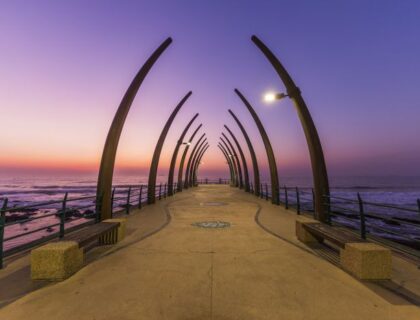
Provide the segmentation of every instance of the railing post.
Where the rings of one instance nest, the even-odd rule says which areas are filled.
[[[97,200],[96,211],[97,209],[95,216],[95,221],[96,223],[100,222],[101,216],[102,206],[103,196],[103,192],[98,198],[97,196]],[[111,218],[112,216],[112,208],[111,210]]]
[[[269,197],[268,194],[268,186],[266,182],[265,187],[265,191],[266,193],[265,198],[268,202]]]
[[[287,188],[288,187],[284,186],[285,192],[285,209],[288,209],[289,208],[288,203],[288,193]]]
[[[296,187],[296,194],[297,208],[296,206],[297,210],[297,213],[299,216],[300,212],[300,196],[298,187]]]
[[[139,195],[138,208],[139,209],[143,208],[142,207],[142,197],[143,185],[140,185]]]
[[[329,196],[324,196],[324,200],[327,197],[328,197],[327,200],[328,200],[327,203],[327,215],[328,213],[327,220],[327,224],[331,225],[331,198]],[[314,218],[316,218],[315,206],[314,209]]]
[[[159,192],[158,199],[161,200],[161,193],[162,189],[161,191],[162,187],[162,183],[160,183],[159,188]]]
[[[417,199],[417,203],[419,214],[420,212],[420,199]]]
[[[4,268],[3,267],[3,255],[4,249],[3,251],[4,239],[4,232],[6,223],[5,214],[7,210],[8,198],[5,198],[3,204],[2,208],[0,210],[0,269]]]
[[[312,190],[312,207],[315,214],[315,195],[313,187],[311,190]],[[329,216],[329,213],[328,214]]]
[[[131,186],[129,186],[127,193],[126,209],[126,214],[129,214],[130,208],[130,202],[131,190]]]
[[[262,183],[260,183],[260,198],[263,198],[264,196],[263,187]]]
[[[359,204],[360,222],[360,231],[362,239],[366,239],[366,228],[365,221],[364,206],[363,201],[360,195],[360,193],[357,193],[357,196]]]
[[[64,236],[65,232],[65,222],[66,212],[66,208],[68,193],[66,192],[63,199],[62,205],[62,209],[60,213],[60,224],[59,237],[61,240]]]
[[[111,202],[111,218],[113,214],[114,200],[115,192],[116,188],[115,187],[112,189]]]
[[[167,183],[165,183],[164,188],[164,198],[168,197],[167,196]]]

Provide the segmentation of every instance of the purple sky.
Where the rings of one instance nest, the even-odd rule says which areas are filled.
[[[182,129],[196,111],[212,144],[204,160],[203,175],[216,171],[226,175],[225,164],[216,143],[224,124],[231,127],[246,147],[242,136],[226,110],[232,108],[249,130],[262,166],[267,166],[262,143],[253,121],[232,89],[238,87],[253,105],[265,125],[275,150],[280,176],[306,175],[310,173],[309,158],[302,130],[291,102],[286,100],[270,105],[262,103],[262,94],[268,90],[283,91],[283,86],[269,63],[250,40],[252,34],[258,35],[280,59],[301,89],[319,131],[331,176],[346,175],[420,175],[420,104],[418,95],[420,82],[420,1],[95,1],[2,1],[0,5],[0,99],[1,117],[0,150],[0,171],[51,170],[97,170],[104,141],[115,111],[132,78],[153,50],[169,35],[175,40],[148,75],[131,109],[120,142],[117,166],[126,169],[147,168],[161,129],[175,105],[190,89],[194,93],[180,112],[170,132],[162,154],[161,171],[165,172],[175,143]]]

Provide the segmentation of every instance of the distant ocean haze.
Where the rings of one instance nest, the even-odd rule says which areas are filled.
[[[13,174],[1,173],[0,178],[0,206],[5,198],[8,198],[8,207],[16,207],[55,200],[62,200],[67,191],[69,199],[91,196],[88,200],[73,201],[71,205],[82,207],[87,206],[90,211],[94,210],[94,197],[96,189],[97,175],[93,174]],[[330,177],[331,194],[338,197],[356,200],[358,191],[366,202],[386,203],[412,209],[417,210],[417,201],[420,197],[420,177],[379,176],[373,177],[361,176],[347,177]],[[62,205],[58,203],[52,206],[44,205],[30,212],[30,217],[41,217],[52,213],[54,215],[31,221],[24,220],[29,213],[25,211],[12,213],[21,216],[18,222],[5,228],[5,238],[13,237],[24,233],[51,225],[55,225],[44,230],[11,240],[5,242],[5,251],[10,249],[49,235],[58,231],[59,218],[57,214]],[[296,191],[295,187],[299,187],[301,194],[301,206],[303,210],[312,208],[311,200],[312,177],[305,176],[284,177],[280,176],[280,187],[289,187],[289,203],[293,208],[293,202],[296,202]],[[148,176],[143,174],[122,174],[117,172],[114,176],[113,186],[121,186],[147,184]],[[409,219],[420,220],[420,212],[416,211],[412,212],[398,211],[366,206],[366,210],[380,210],[376,213],[392,218],[396,216]],[[88,221],[84,218],[87,208],[78,212],[77,216],[66,220],[66,228]],[[119,196],[122,200],[114,202],[114,210],[123,209],[128,188],[121,188]],[[416,230],[403,230],[399,228],[386,225],[387,228],[394,228],[396,232],[411,232],[415,238],[420,236]],[[162,174],[157,176],[157,183],[167,183],[167,174]],[[225,177],[217,175],[200,176],[199,179],[209,178],[214,180]],[[261,175],[262,184],[268,184],[267,189],[270,193],[269,181],[268,177]],[[353,203],[348,206],[353,210],[358,210],[358,205]],[[281,201],[284,201],[285,194],[283,188],[280,192]],[[138,194],[133,194],[132,200],[137,202]],[[354,226],[358,224],[357,219],[349,225]],[[375,221],[379,225],[383,225],[382,221]],[[252,183],[252,173],[249,179]]]
[[[95,194],[97,179],[96,174],[85,174],[81,173],[69,174],[54,174],[50,175],[42,174],[12,174],[2,173],[0,177],[0,199],[8,198],[11,203],[25,203],[58,199],[68,192],[70,197],[77,197]],[[354,198],[355,193],[359,192],[369,199],[385,203],[390,203],[412,207],[417,205],[417,200],[420,196],[420,176],[407,177],[403,176],[339,176],[330,178],[330,186],[333,193]],[[114,174],[113,185],[134,185],[147,184],[148,175],[120,174]],[[312,188],[312,178],[308,176],[293,176],[285,177],[279,176],[280,186],[307,188]],[[167,174],[157,176],[157,183],[167,183]],[[200,176],[199,178],[219,179],[228,177],[218,176]],[[269,177],[261,176],[262,183],[270,183]],[[250,174],[250,182],[252,182],[252,174]]]

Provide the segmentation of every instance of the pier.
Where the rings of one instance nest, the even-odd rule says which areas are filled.
[[[70,278],[58,284],[45,282],[34,287],[30,281],[28,257],[20,257],[12,262],[0,277],[2,305],[10,299],[15,301],[0,309],[0,317],[6,319],[25,319],[29,313],[32,319],[71,319],[293,319],[415,319],[419,316],[418,302],[420,271],[403,258],[394,255],[393,281],[361,282],[336,266],[337,254],[330,249],[319,246],[308,247],[296,239],[294,230],[296,219],[306,219],[293,211],[274,206],[266,201],[225,185],[201,185],[139,210],[134,210],[128,217],[126,238],[116,245],[96,247],[89,252],[86,266]],[[197,225],[206,221],[211,223]]]
[[[174,119],[193,93],[189,91],[180,96],[164,126],[155,145],[147,184],[117,186],[112,183],[119,140],[133,101],[148,73],[172,42],[171,37],[162,42],[138,71],[121,100],[109,129],[102,153],[95,193],[77,198],[66,192],[61,199],[37,204],[13,205],[5,196],[0,211],[0,319],[286,319],[420,319],[420,288],[419,219],[383,216],[370,208],[391,208],[417,214],[420,208],[406,208],[366,201],[359,193],[355,199],[342,198],[331,192],[326,164],[320,138],[300,89],[272,51],[255,35],[250,40],[267,60],[285,87],[285,92],[274,94],[274,100],[291,99],[303,130],[311,164],[313,187],[281,186],[272,144],[258,113],[240,89],[232,90],[256,125],[268,161],[269,181],[262,181],[259,162],[246,126],[234,112],[227,108],[224,116],[234,120],[237,127],[223,126],[217,146],[226,161],[229,177],[212,180],[200,176],[200,167],[208,149],[213,147],[198,113],[191,114],[173,149],[167,180],[162,183],[157,176],[162,149]],[[47,218],[55,219],[53,223],[19,234],[5,236],[6,231],[21,221],[26,223]],[[12,241],[44,230],[50,233],[23,244],[7,247]],[[26,216],[20,221],[19,214],[46,207],[52,210],[43,216]],[[392,227],[396,225],[409,231],[397,233]],[[240,135],[247,144],[241,144],[236,137]],[[244,151],[252,161],[247,162]]]

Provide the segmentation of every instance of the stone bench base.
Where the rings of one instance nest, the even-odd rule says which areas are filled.
[[[60,241],[58,242],[52,242],[31,251],[31,278],[34,280],[44,280],[59,281],[67,278],[82,268],[84,259],[84,252],[83,248],[79,248],[79,241]],[[105,234],[99,237],[99,244],[114,244],[124,239],[126,227],[126,219],[121,218],[119,219],[110,219],[103,221],[112,223],[119,222],[119,226],[112,231]]]
[[[391,250],[377,244],[366,242],[355,243],[345,243],[343,249],[340,249],[340,263],[343,269],[362,280],[380,280],[391,279],[392,263],[392,257]],[[296,220],[296,236],[301,242],[309,244],[322,241],[322,239],[315,237],[302,226],[310,221]]]
[[[79,270],[83,266],[84,256],[83,249],[80,249],[77,242],[73,241],[62,241],[58,242],[50,243],[31,251],[31,278],[34,280],[50,280],[55,281],[62,280],[67,278]]]
[[[315,238],[311,233],[306,230],[303,226],[305,223],[318,222],[315,220],[311,219],[299,220],[300,219],[296,220],[296,228],[295,233],[296,231],[296,236],[301,242],[309,244],[310,243],[314,243],[319,242],[319,239]]]
[[[365,243],[349,243],[345,244],[345,248],[340,250],[340,263],[343,268],[344,269],[358,278],[366,280],[380,280],[391,279],[392,265],[392,255],[390,250],[379,245],[367,242]]]

